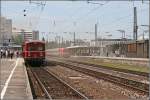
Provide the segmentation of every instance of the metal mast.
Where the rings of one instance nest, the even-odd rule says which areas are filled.
[[[97,22],[95,25],[95,47],[97,44]]]
[[[137,40],[137,34],[138,36],[137,29],[138,29],[137,22],[137,10],[135,6],[134,9],[134,19],[133,32],[133,39],[136,40]]]

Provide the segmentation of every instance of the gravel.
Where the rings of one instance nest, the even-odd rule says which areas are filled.
[[[60,77],[72,86],[84,94],[90,99],[94,99],[109,100],[138,100],[136,99],[143,100],[148,100],[148,96],[143,94],[137,93],[134,91],[129,90],[118,86],[112,83],[104,81],[105,80],[98,79],[84,74],[70,69],[68,68],[62,67],[58,65],[56,66],[48,66],[47,68],[54,73]]]

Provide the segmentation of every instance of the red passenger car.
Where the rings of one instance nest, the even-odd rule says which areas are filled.
[[[25,61],[25,63],[34,64],[42,64],[44,62],[45,58],[45,42],[41,41],[33,40],[32,41],[28,41],[24,43],[22,47],[23,51],[23,57]]]

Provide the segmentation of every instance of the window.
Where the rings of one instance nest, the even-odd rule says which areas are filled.
[[[135,43],[133,44],[128,44],[128,52],[136,52],[136,44]]]
[[[28,49],[28,51],[41,51],[45,50],[45,45],[43,44],[29,44]]]

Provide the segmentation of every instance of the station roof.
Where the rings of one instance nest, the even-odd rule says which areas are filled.
[[[65,47],[68,48],[73,48],[84,47],[89,47],[87,46],[71,46],[69,47]]]
[[[37,42],[46,43],[44,41],[38,40],[31,40],[23,42],[26,43]]]
[[[6,46],[0,45],[0,48],[11,48],[9,47],[16,48],[21,48],[21,45],[11,44],[13,45]]]

